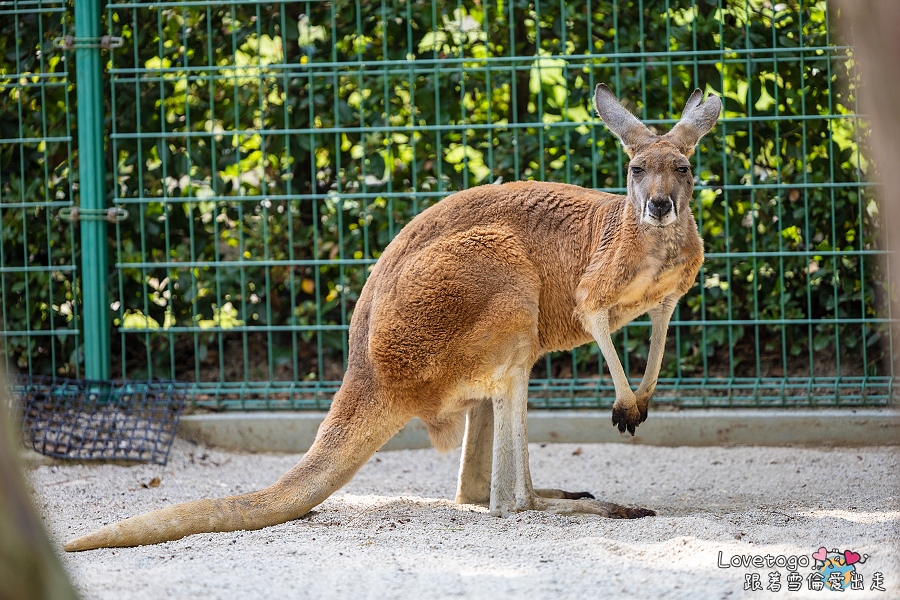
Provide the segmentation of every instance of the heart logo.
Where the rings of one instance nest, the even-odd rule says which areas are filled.
[[[860,554],[854,552],[849,550],[844,551],[844,556],[846,560],[846,564],[849,565],[859,562],[860,558]]]
[[[812,555],[814,559],[824,562],[827,558],[827,550],[825,547],[821,547]]]

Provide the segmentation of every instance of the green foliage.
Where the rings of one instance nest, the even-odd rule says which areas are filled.
[[[261,345],[266,377],[326,377],[325,363],[345,359],[345,327],[370,265],[406,221],[452,191],[499,180],[540,179],[622,191],[627,158],[589,109],[595,83],[607,81],[641,118],[665,130],[696,85],[725,100],[723,121],[698,148],[696,212],[709,255],[701,278],[679,308],[677,346],[663,369],[666,376],[714,373],[725,362],[727,374],[765,376],[761,356],[774,356],[786,376],[793,356],[807,356],[806,376],[820,356],[834,357],[839,347],[858,352],[859,373],[879,373],[878,326],[859,322],[879,315],[880,274],[874,254],[879,212],[864,178],[871,168],[861,155],[852,55],[831,47],[824,2],[784,2],[775,9],[761,0],[684,3],[657,1],[538,3],[522,0],[437,4],[422,0],[340,1],[275,4],[111,6],[105,19],[111,32],[124,38],[124,47],[109,54],[109,202],[127,206],[132,218],[110,229],[111,264],[120,264],[110,281],[121,375],[197,377],[228,377],[224,356],[229,344],[243,345],[244,364],[234,378],[251,377],[252,348]],[[46,152],[25,162],[21,180],[36,181],[44,171],[68,176],[68,157]],[[46,135],[32,112],[24,122],[10,102],[0,107],[0,123],[20,127],[27,138]],[[646,355],[646,330],[637,328],[626,339],[632,366],[640,366]],[[7,328],[48,327],[45,318],[18,312],[5,315]],[[4,248],[15,235],[26,219],[3,212]],[[13,197],[9,151],[2,153],[2,197]],[[597,372],[596,352],[581,351],[571,368]],[[43,180],[25,198],[43,198],[51,184]],[[314,353],[274,351],[295,345],[315,347]],[[35,352],[21,344],[11,350],[18,357]],[[40,42],[28,39],[29,57]]]

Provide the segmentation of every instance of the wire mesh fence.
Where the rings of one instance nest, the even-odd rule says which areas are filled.
[[[72,34],[67,2],[40,2],[0,2],[0,239],[0,328],[3,332],[7,368],[27,372],[59,372],[76,377],[80,375],[78,314],[80,308],[77,280],[77,266],[74,225],[57,219],[57,211],[73,205],[73,99],[70,89],[73,77],[65,57],[51,49],[53,39]]]
[[[664,131],[673,124],[690,92],[698,86],[724,98],[724,117],[697,149],[695,211],[708,254],[703,272],[674,315],[656,399],[684,406],[883,405],[895,397],[890,296],[872,166],[864,154],[866,127],[860,120],[852,50],[833,39],[837,16],[825,1],[714,0],[687,3],[671,0],[470,2],[369,0],[322,2],[111,2],[103,7],[103,30],[117,45],[102,52],[106,123],[106,162],[108,206],[119,208],[108,230],[110,273],[102,285],[109,298],[113,378],[186,380],[192,401],[201,406],[255,408],[326,408],[346,365],[348,325],[358,293],[383,248],[410,218],[455,190],[501,181],[540,179],[624,192],[626,156],[589,109],[592,87],[604,81],[647,123]],[[11,184],[43,169],[66,174],[59,202],[71,204],[72,141],[66,128],[66,157],[2,154],[0,188],[4,241],[1,272],[13,282],[28,239],[14,227],[36,229],[72,269],[47,270],[75,283],[73,226],[54,221],[45,185],[26,193]],[[78,374],[77,286],[71,282],[71,306],[45,300],[45,312],[5,315],[7,363],[32,373]],[[531,400],[538,407],[610,406],[614,388],[593,345],[543,358],[533,370]],[[52,48],[72,17],[20,2],[2,2],[56,27],[9,29],[24,57],[9,72],[67,77],[58,70],[73,50]],[[14,125],[17,148],[47,148],[52,128],[22,98],[28,78],[0,75],[1,117]],[[645,362],[650,321],[638,320],[616,335],[626,371],[638,378]],[[71,105],[56,101],[70,126]],[[47,221],[37,229],[29,209]]]

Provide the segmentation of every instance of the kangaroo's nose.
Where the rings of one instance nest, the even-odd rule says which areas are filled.
[[[649,215],[657,219],[661,219],[673,210],[672,201],[667,197],[655,196],[650,198],[648,206],[648,211]]]

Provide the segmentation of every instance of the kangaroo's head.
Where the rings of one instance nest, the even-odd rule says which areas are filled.
[[[714,127],[721,110],[721,102],[717,96],[710,95],[704,103],[701,89],[695,90],[687,102],[680,121],[665,135],[659,136],[652,132],[623,106],[606,85],[600,84],[595,89],[594,102],[595,110],[613,134],[619,138],[630,159],[627,178],[628,197],[643,223],[662,228],[677,222],[682,215],[690,215],[689,205],[693,190],[693,175],[689,158],[699,140]]]

